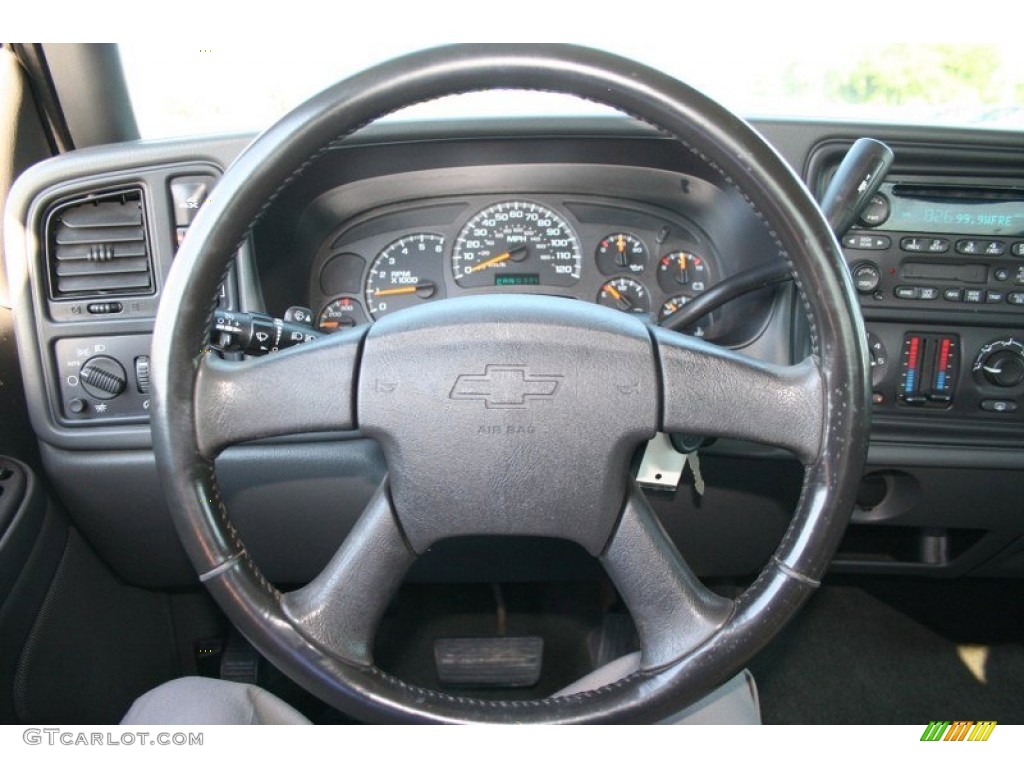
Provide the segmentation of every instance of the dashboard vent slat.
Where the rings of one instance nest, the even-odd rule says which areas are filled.
[[[129,189],[67,201],[54,208],[48,217],[46,238],[52,298],[85,298],[129,294],[152,294],[154,290],[151,258],[141,189]]]

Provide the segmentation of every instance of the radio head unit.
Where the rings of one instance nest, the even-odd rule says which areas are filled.
[[[996,185],[968,180],[941,182],[931,179],[896,178],[885,182],[862,214],[857,227],[842,239],[862,306],[933,310],[968,310],[1024,316],[1024,181]]]

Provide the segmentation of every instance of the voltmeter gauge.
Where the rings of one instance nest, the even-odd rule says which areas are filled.
[[[687,290],[694,293],[699,293],[705,290],[709,281],[709,275],[706,261],[702,256],[686,251],[679,250],[668,254],[659,259],[657,272],[659,285],[667,293],[675,293],[681,290]]]

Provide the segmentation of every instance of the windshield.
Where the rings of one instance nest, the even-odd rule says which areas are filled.
[[[653,43],[648,37],[613,35],[601,38],[596,46],[641,61],[691,84],[746,117],[801,117],[1024,129],[1024,60],[1017,44],[950,43],[866,41],[855,35],[787,45],[770,36],[748,45],[724,45],[715,35],[687,36],[685,46]],[[143,138],[258,130],[266,127],[298,103],[341,78],[386,59],[426,46],[422,34],[413,43],[408,36],[360,44],[295,46],[286,56],[274,54],[267,46],[225,42],[206,45],[158,43],[121,44],[121,55]],[[534,114],[595,114],[601,108],[573,99],[543,94],[500,93],[448,99],[401,113],[403,119]]]

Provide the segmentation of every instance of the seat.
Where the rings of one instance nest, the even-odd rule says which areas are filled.
[[[122,720],[122,725],[306,725],[311,722],[282,700],[257,686],[201,677],[185,677],[168,682],[148,692],[137,699]],[[756,725],[761,723],[756,685],[750,671],[744,671],[686,709],[664,720],[661,724],[698,725],[730,724]],[[638,670],[641,656],[638,652],[617,659],[592,672],[555,695],[559,696],[585,692],[614,682]]]
[[[202,677],[183,677],[163,684],[144,694],[135,701],[122,720],[121,725],[310,725],[310,721],[279,698],[258,686]]]

